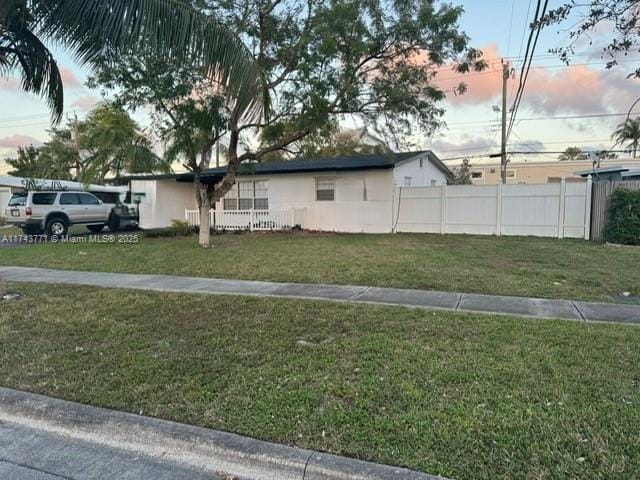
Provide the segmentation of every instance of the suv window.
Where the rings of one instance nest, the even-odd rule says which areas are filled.
[[[32,205],[53,205],[56,199],[57,193],[34,193],[32,196]]]
[[[12,207],[19,206],[26,206],[27,194],[26,192],[20,192],[22,193],[17,193],[13,194],[13,195],[9,201],[8,206]]]
[[[110,204],[116,204],[120,203],[120,194],[117,192],[92,192],[91,194],[99,199],[103,201],[103,203]]]
[[[78,195],[80,199],[80,203],[84,205],[98,205],[99,201],[96,197],[91,194],[81,193],[82,194],[78,194]]]
[[[60,197],[60,205],[79,205],[80,203],[79,195],[76,193],[63,193]]]

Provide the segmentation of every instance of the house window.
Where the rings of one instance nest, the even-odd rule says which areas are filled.
[[[238,204],[239,206],[238,210],[248,210],[253,209],[253,201],[254,197],[253,186],[253,182],[238,182],[239,194],[239,200]]]
[[[226,194],[223,200],[223,210],[238,210],[238,194],[237,185],[233,185],[229,191]]]
[[[435,186],[437,185],[437,181],[435,179],[431,179],[430,184],[430,186]]]
[[[335,201],[335,179],[320,178],[316,180],[316,201]]]
[[[254,184],[254,208],[258,210],[268,210],[268,187],[266,181],[255,181]]]
[[[474,179],[482,179],[483,177],[483,171],[472,171],[471,174],[471,178]]]
[[[516,178],[516,171],[514,170],[507,170],[506,174],[507,178]]]
[[[404,179],[404,187],[411,187],[412,177],[405,176]]]
[[[422,168],[423,168],[424,163],[424,159],[422,158],[420,158],[419,161],[419,167]]]
[[[268,210],[268,185],[266,181],[255,181],[257,182],[244,181],[236,184],[229,190],[223,199],[223,210],[249,210],[251,209]]]

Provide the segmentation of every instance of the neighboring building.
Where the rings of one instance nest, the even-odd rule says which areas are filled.
[[[273,161],[241,165],[237,181],[231,191],[214,207],[216,211],[225,210],[233,211],[254,210],[286,211],[299,210],[304,212],[304,228],[314,230],[385,233],[390,232],[394,198],[394,186],[437,186],[445,184],[452,172],[430,151],[372,155],[359,155],[309,160]],[[174,219],[185,219],[185,210],[196,210],[192,173],[160,175],[130,177],[132,197],[140,199],[140,226],[147,229],[168,227]],[[227,166],[207,170],[202,176],[207,182],[216,183],[223,179]]]
[[[564,178],[568,181],[581,181],[583,172],[588,171],[593,172],[593,162],[589,160],[561,161],[510,161],[507,167],[507,184],[533,184],[557,182]],[[471,171],[472,183],[478,185],[488,185],[501,183],[500,162],[472,164]],[[614,165],[619,168],[624,167],[630,170],[640,170],[640,159],[613,159],[601,161],[601,167],[606,169],[608,165]]]
[[[12,195],[12,192],[10,188],[2,187],[0,187],[0,217],[5,215],[5,210]]]
[[[615,181],[636,180],[640,180],[640,169],[635,170],[629,167],[617,166],[609,166],[611,167],[598,168],[577,172],[581,177],[585,178],[590,175],[594,181]]]

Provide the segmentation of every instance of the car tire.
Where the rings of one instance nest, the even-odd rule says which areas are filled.
[[[59,217],[54,217],[47,220],[46,231],[49,236],[66,236],[68,232],[68,225],[67,221],[63,218]]]
[[[87,227],[90,232],[95,233],[100,233],[103,229],[106,226],[103,224],[101,225],[88,225]]]
[[[23,227],[22,230],[25,235],[41,235],[44,233],[42,229],[39,225],[30,225]]]
[[[108,225],[110,231],[114,233],[118,231],[120,228],[120,218],[116,213],[112,213],[109,218]]]

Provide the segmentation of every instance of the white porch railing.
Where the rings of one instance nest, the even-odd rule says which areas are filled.
[[[267,210],[209,210],[211,228],[218,230],[280,230],[289,229],[294,226],[294,210],[285,210],[281,211]],[[190,226],[198,226],[200,222],[198,210],[185,210],[185,218]]]

